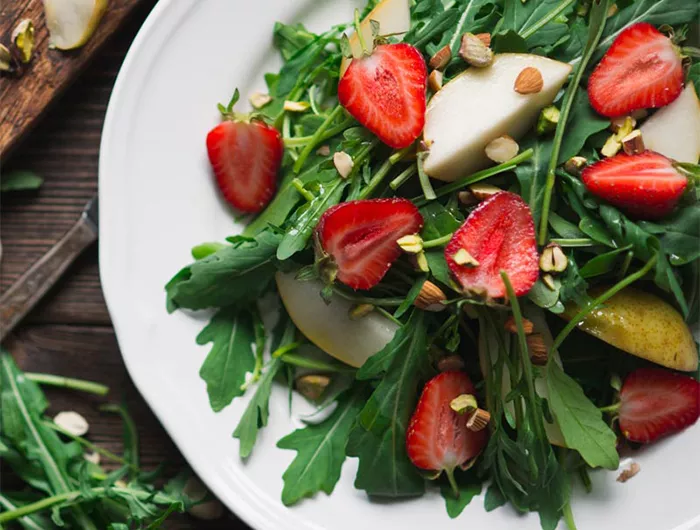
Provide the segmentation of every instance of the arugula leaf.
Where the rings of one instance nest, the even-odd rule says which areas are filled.
[[[456,23],[443,37],[440,47],[449,44],[453,57],[456,57],[461,45],[461,38],[463,34],[468,32],[477,33],[486,28],[485,27],[483,16],[480,16],[484,7],[495,4],[494,0],[463,0],[457,3],[455,7],[460,13]]]
[[[424,221],[424,225],[420,236],[425,240],[437,239],[453,232],[464,222],[464,216],[455,208],[448,208],[436,201],[432,201],[419,209]]]
[[[31,171],[23,170],[16,170],[5,173],[0,181],[0,192],[32,190],[37,189],[43,184],[43,178]]]
[[[523,199],[529,205],[535,226],[539,226],[546,184],[547,170],[553,146],[553,139],[534,135],[529,135],[527,139],[523,141],[521,149],[533,149],[533,155],[530,159],[519,164],[514,170],[520,185],[520,193]]]
[[[445,258],[443,249],[437,249],[435,250],[430,250],[425,252],[425,256],[431,273],[436,280],[445,285],[451,285],[451,274]]]
[[[692,64],[688,71],[688,80],[694,84],[696,91],[696,93],[700,93],[700,62],[695,62],[697,63]]]
[[[473,471],[463,471],[457,468],[455,471],[455,478],[458,485],[459,493],[459,497],[455,497],[450,484],[444,481],[440,484],[440,491],[442,496],[445,500],[446,509],[450,518],[454,518],[458,517],[475,496],[481,493],[483,484]]]
[[[240,439],[240,447],[239,451],[241,458],[247,458],[251,453],[256,441],[259,430],[267,424],[269,416],[269,401],[272,388],[272,383],[275,377],[283,366],[283,361],[279,358],[274,358],[268,362],[256,390],[238,424],[233,433],[233,437]]]
[[[588,465],[592,467],[601,467],[615,470],[619,465],[619,457],[616,447],[617,438],[615,434],[605,422],[600,411],[585,395],[579,384],[565,373],[561,367],[554,361],[550,361],[547,366],[547,384],[549,396],[549,406],[560,427],[567,446],[579,452]]]
[[[587,294],[588,284],[580,272],[573,254],[569,252],[567,269],[560,278],[561,286],[559,293],[559,300],[564,303],[571,301],[582,307],[588,304],[590,300]]]
[[[573,11],[575,0],[543,0],[536,2],[523,2],[519,0],[506,0],[503,15],[503,22],[500,30],[512,30],[524,37],[530,49],[537,47],[552,45],[567,33],[568,29],[565,19],[559,18]]]
[[[507,501],[507,500],[496,482],[492,482],[488,488],[485,496],[484,503],[484,508],[486,512],[490,512],[504,505]]]
[[[588,138],[594,134],[606,129],[610,126],[610,120],[599,115],[591,108],[586,90],[580,87],[574,98],[569,118],[570,123],[575,125],[569,128],[563,138],[559,158],[559,163],[561,164],[580,153],[580,152]]]
[[[602,253],[589,260],[579,271],[582,278],[589,278],[604,275],[614,270],[615,266],[619,259],[621,254],[629,252],[632,247],[629,244],[628,246]]]
[[[214,307],[236,306],[240,307],[251,303],[258,299],[272,281],[276,268],[276,260],[275,255],[282,236],[269,230],[256,235],[254,242],[243,242],[237,245],[227,246],[179,271],[166,286],[168,310],[171,312],[178,308],[199,309]]]
[[[346,457],[345,451],[349,434],[358,414],[363,407],[366,396],[361,386],[353,392],[347,391],[338,398],[337,405],[332,414],[321,423],[299,429],[279,440],[277,448],[297,450],[297,455],[283,475],[284,485],[282,493],[282,501],[287,507],[306,497],[311,496],[319,491],[331,494],[340,476],[342,466]]]
[[[307,30],[301,23],[294,25],[288,25],[280,22],[276,22],[273,31],[273,41],[274,45],[281,53],[283,60],[287,61],[295,54],[314,40],[315,35]]]
[[[277,250],[277,259],[281,261],[286,260],[296,253],[304,249],[322,214],[330,207],[338,203],[348,182],[340,177],[326,185],[319,185],[314,199],[300,208],[298,216],[293,225],[286,233]]]
[[[210,405],[213,411],[218,412],[230,404],[234,398],[243,394],[242,386],[245,381],[246,373],[253,371],[255,364],[252,345],[255,340],[255,334],[251,314],[246,311],[239,311],[229,308],[218,311],[197,337],[197,344],[204,345],[212,341],[213,345],[200,370],[200,377],[206,382]]]
[[[640,228],[659,237],[661,249],[669,258],[672,265],[684,265],[700,258],[700,209],[696,203],[683,208],[667,219],[655,223],[643,221],[639,223]]]
[[[415,309],[404,329],[411,337],[399,354],[393,353],[391,362],[378,385],[361,411],[356,424],[350,434],[347,449],[348,456],[359,456],[359,467],[355,482],[355,487],[366,491],[370,496],[401,497],[423,494],[425,487],[424,480],[407,457],[405,442],[406,429],[416,401],[420,376],[428,367],[427,349],[428,345],[425,312]]]

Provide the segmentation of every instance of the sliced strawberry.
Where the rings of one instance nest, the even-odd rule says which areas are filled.
[[[339,204],[328,209],[322,216],[316,229],[318,239],[324,251],[331,256],[337,268],[337,279],[353,289],[368,289],[378,284],[402,251],[396,241],[406,235],[419,232],[423,224],[423,219],[417,208],[407,199],[387,199],[359,200]]]
[[[700,383],[691,377],[659,368],[641,368],[631,373],[625,380],[620,393],[619,425],[624,436],[631,441],[643,443],[652,442],[663,436],[678,432],[695,423],[700,416]]]
[[[683,89],[684,74],[680,55],[671,40],[647,23],[637,23],[621,32],[590,76],[588,84],[588,93],[591,105],[600,114],[611,117],[622,116],[639,109],[664,107],[676,99]]]
[[[470,215],[465,222],[455,233],[445,249],[445,258],[452,273],[466,292],[490,298],[500,298],[506,295],[505,286],[500,275],[501,270],[506,272],[517,296],[525,295],[537,280],[539,271],[538,257],[533,219],[528,205],[516,194],[509,192],[500,192],[480,204]],[[455,258],[462,248],[479,264],[458,264]]]
[[[421,469],[439,472],[444,471],[451,475],[457,466],[466,467],[483,449],[487,440],[487,429],[475,432],[466,428],[467,416],[458,414],[450,408],[450,401],[463,394],[474,394],[474,387],[466,373],[455,371],[441,373],[433,378],[425,385],[408,427],[406,440],[408,456],[414,465]]]
[[[338,99],[348,112],[386,144],[394,148],[403,148],[415,141],[422,131],[425,121],[427,73],[425,62],[420,52],[408,43],[378,45],[371,55],[353,60],[340,81],[338,88]]]
[[[277,184],[277,175],[282,159],[284,147],[279,132],[261,121],[255,120],[250,122],[236,121],[224,121],[209,132],[206,140],[208,155],[220,190],[227,202],[242,212],[256,213],[263,209],[273,197]]]
[[[595,195],[618,207],[631,216],[644,219],[659,219],[671,213],[678,203],[688,184],[687,179],[675,169],[671,160],[655,152],[648,151],[635,155],[619,154],[613,157],[605,159],[585,168],[582,173],[582,179],[588,190]]]

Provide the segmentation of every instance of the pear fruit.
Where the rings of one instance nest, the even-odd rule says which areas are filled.
[[[81,47],[88,41],[98,26],[102,17],[108,8],[108,0],[43,0],[46,19],[50,35],[49,47],[63,50],[69,50]]]

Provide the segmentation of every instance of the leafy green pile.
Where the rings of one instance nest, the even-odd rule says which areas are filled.
[[[199,344],[213,343],[199,376],[205,380],[212,410],[219,411],[253,385],[258,384],[233,435],[240,440],[241,457],[250,457],[259,431],[268,423],[270,394],[275,380],[283,381],[291,391],[300,369],[332,375],[333,381],[319,402],[319,409],[336,406],[323,422],[312,422],[279,441],[278,447],[298,452],[284,476],[283,502],[288,505],[321,491],[331,494],[346,456],[360,459],[355,485],[371,496],[391,498],[422,495],[428,482],[406,458],[405,431],[423,383],[435,372],[435,358],[450,352],[462,356],[492,417],[490,440],[475,469],[457,473],[459,497],[444,483],[440,483],[449,516],[456,517],[489,480],[485,501],[487,511],[509,502],[521,512],[538,511],[543,528],[552,530],[563,516],[573,526],[569,503],[572,479],[580,476],[588,486],[587,469],[618,467],[616,436],[598,408],[611,402],[610,374],[628,371],[632,362],[613,347],[598,342],[596,361],[579,363],[567,354],[560,365],[557,350],[576,349],[573,343],[585,342],[575,327],[585,314],[631,283],[641,280],[674,302],[689,321],[698,318],[697,263],[700,256],[700,211],[694,189],[674,216],[659,223],[635,222],[588,194],[580,180],[563,170],[563,163],[576,154],[597,161],[610,123],[590,109],[584,79],[623,28],[640,21],[674,26],[677,36],[698,16],[699,3],[682,0],[449,0],[415,0],[411,6],[412,27],[402,40],[416,46],[427,58],[447,44],[456,53],[463,33],[490,32],[495,52],[530,52],[572,63],[574,75],[554,104],[562,111],[554,134],[532,132],[522,139],[520,155],[508,162],[433,188],[410,149],[392,151],[346,114],[336,99],[344,25],[317,36],[300,25],[276,24],[273,39],[285,63],[279,72],[265,77],[272,101],[259,111],[282,132],[285,148],[279,191],[268,208],[225,244],[209,243],[193,248],[194,262],[178,272],[166,286],[168,310],[216,308],[217,312],[196,340]],[[302,353],[312,348],[283,312],[275,329],[266,330],[257,305],[261,297],[275,298],[275,271],[296,271],[299,279],[318,278],[311,234],[327,208],[342,201],[398,195],[411,198],[424,216],[423,251],[415,261],[401,257],[378,286],[361,294],[333,284],[318,293],[325,298],[337,296],[368,305],[401,325],[393,340],[356,372],[330,359]],[[511,294],[503,307],[464,298],[450,277],[442,249],[471,210],[458,201],[457,191],[483,180],[520,194],[531,208],[541,246],[554,241],[566,250],[569,266],[547,286],[540,279],[527,297],[518,300]],[[550,344],[549,362],[543,368],[531,364],[522,327],[521,311],[560,331]],[[444,312],[423,312],[412,304],[428,278],[449,294]],[[336,151],[348,152],[355,164],[347,180],[340,177],[331,160]],[[563,328],[555,316],[570,302],[585,308]],[[548,442],[547,432],[556,418],[568,449],[557,449]],[[466,64],[455,54],[445,70],[445,82],[464,71]],[[284,111],[284,101],[308,102],[309,113]],[[509,307],[519,326],[517,337],[503,329]],[[593,301],[587,296],[590,286],[613,286]],[[700,69],[698,63],[689,68],[689,80],[700,83]],[[543,399],[536,388],[538,379],[544,381],[550,397]],[[595,379],[589,376],[591,362],[595,364]],[[563,341],[573,332],[577,341]]]
[[[124,423],[124,456],[119,456],[63,429],[45,416],[48,405],[45,395],[35,381],[74,388],[103,395],[109,389],[93,383],[37,374],[25,374],[19,370],[9,354],[0,349],[0,460],[5,472],[10,470],[26,485],[22,490],[10,492],[5,485],[0,494],[0,526],[16,524],[27,530],[49,530],[58,529],[103,530],[156,529],[174,512],[182,512],[195,503],[182,492],[190,473],[182,473],[160,488],[155,485],[159,472],[144,472],[139,467],[138,439],[133,422],[123,406],[105,405],[101,410],[122,415]],[[119,466],[111,472],[85,458],[89,450]]]

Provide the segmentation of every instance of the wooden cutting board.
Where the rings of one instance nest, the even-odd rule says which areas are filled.
[[[42,0],[0,0],[0,40],[7,45],[12,31],[21,20],[27,18],[32,20],[36,29],[36,44],[32,61],[22,75],[14,77],[0,76],[0,156],[4,160],[21,139],[37,122],[47,108],[77,76],[89,61],[142,0],[110,0],[108,9],[96,31],[85,46],[77,50],[67,52],[48,49],[48,30],[46,26]]]

